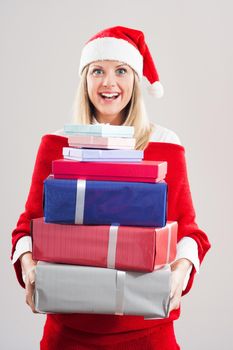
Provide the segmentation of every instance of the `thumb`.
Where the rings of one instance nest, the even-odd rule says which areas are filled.
[[[172,285],[170,295],[170,299],[172,299],[175,293],[175,289],[174,285]]]
[[[172,271],[171,282],[171,287],[170,298],[174,298],[175,294],[176,294],[179,287],[179,282],[180,276],[178,272],[179,271]]]
[[[28,279],[30,283],[30,284],[34,284],[35,282],[35,271],[36,265],[32,266],[29,270],[28,269],[25,276],[25,280],[27,280]]]

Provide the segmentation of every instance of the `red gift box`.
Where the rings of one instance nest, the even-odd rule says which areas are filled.
[[[52,163],[52,170],[54,178],[71,179],[84,179],[88,180],[111,181],[141,182],[148,182],[153,183],[162,181],[165,177],[167,172],[167,162],[163,161],[144,161],[132,163],[118,162],[83,162],[64,159],[54,160]]]
[[[50,262],[73,264],[112,268],[123,270],[150,272],[161,267],[166,264],[172,262],[175,258],[176,254],[177,232],[178,226],[177,222],[168,221],[166,226],[162,228],[122,226],[108,226],[72,225],[45,223],[43,218],[32,219],[33,255],[33,259]]]

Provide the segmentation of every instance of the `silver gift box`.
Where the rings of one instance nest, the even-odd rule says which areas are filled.
[[[34,299],[36,310],[43,313],[85,313],[125,315],[134,315],[143,316],[146,318],[164,318],[168,316],[171,275],[170,265],[167,265],[159,270],[149,273],[127,272],[118,270],[103,268],[59,264],[43,262],[38,262],[36,269],[36,275]]]

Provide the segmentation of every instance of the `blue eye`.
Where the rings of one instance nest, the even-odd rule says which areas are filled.
[[[118,70],[117,68],[117,73],[121,75],[123,75],[128,71],[124,68],[119,68]]]
[[[103,71],[102,69],[94,69],[92,72],[92,74],[96,75],[100,75],[104,72]]]

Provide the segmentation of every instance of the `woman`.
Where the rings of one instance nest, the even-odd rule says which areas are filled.
[[[166,179],[169,190],[167,220],[178,220],[179,227],[177,253],[176,260],[171,264],[172,276],[170,314],[168,318],[160,320],[145,320],[141,317],[106,315],[62,314],[47,315],[41,346],[41,350],[107,349],[155,349],[168,350],[179,349],[173,330],[173,321],[179,317],[179,308],[181,296],[190,290],[194,276],[210,245],[204,232],[200,230],[195,222],[195,214],[192,203],[187,176],[184,151],[176,134],[170,130],[157,125],[153,126],[147,118],[142,99],[140,87],[140,80],[143,74],[151,84],[151,91],[160,98],[164,93],[153,61],[141,31],[123,27],[113,27],[98,33],[87,42],[82,52],[79,69],[81,77],[80,85],[75,103],[76,117],[76,122],[85,124],[94,123],[109,123],[115,125],[131,125],[135,126],[136,149],[144,149],[145,159],[168,160],[168,173]],[[32,218],[43,216],[42,198],[43,180],[51,173],[51,161],[62,157],[62,148],[69,145],[61,130],[52,135],[45,135],[42,139],[36,161],[30,190],[24,213],[20,217],[13,234],[12,260],[20,284],[26,288],[26,302],[31,308],[36,313],[32,298],[34,287],[34,268],[37,262],[32,259],[31,249],[30,222]]]

